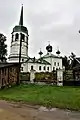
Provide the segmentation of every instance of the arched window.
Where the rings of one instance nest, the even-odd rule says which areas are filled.
[[[58,61],[58,65],[59,67],[59,63]]]
[[[58,70],[58,68],[55,69]]]
[[[33,66],[31,66],[31,70],[33,70]]]
[[[54,62],[54,66],[56,66],[56,62]]]
[[[24,59],[22,59],[22,62],[24,62]]]
[[[39,70],[41,70],[41,66],[39,66]]]
[[[44,65],[43,70],[46,70],[45,66]]]
[[[15,36],[15,41],[17,41],[19,37],[19,34],[17,32]]]
[[[25,41],[25,35],[23,34],[21,34],[21,40],[24,41]]]
[[[48,72],[49,71],[49,67],[47,67]]]

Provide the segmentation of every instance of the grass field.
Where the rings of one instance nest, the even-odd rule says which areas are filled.
[[[80,110],[80,87],[58,87],[50,86],[44,85],[46,86],[39,85],[41,86],[37,85],[18,85],[20,86],[15,86],[11,88],[7,89],[8,88],[1,90],[0,91],[0,99],[10,100],[17,101],[21,101],[25,102],[29,104],[38,105],[43,105],[49,107],[54,107],[63,108],[76,110]]]

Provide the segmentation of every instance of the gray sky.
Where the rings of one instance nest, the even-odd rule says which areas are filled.
[[[29,32],[29,55],[33,57],[36,56],[38,56],[38,53],[40,49],[41,48],[45,55],[46,52],[45,46],[48,45],[48,41],[50,41],[50,42],[53,47],[53,54],[55,54],[58,45],[60,49],[62,55],[69,55],[72,50],[78,56],[80,56],[80,36],[78,32],[78,31],[80,28],[80,0],[0,0],[0,32],[7,36],[8,52],[8,53],[10,52],[10,48],[11,36],[12,28],[16,25],[18,25],[20,16],[21,4],[25,5],[24,6],[24,25],[28,28]]]

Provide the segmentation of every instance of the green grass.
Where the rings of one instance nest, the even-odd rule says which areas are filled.
[[[10,100],[15,101],[21,101],[25,102],[29,104],[38,105],[43,105],[49,107],[54,107],[63,108],[76,110],[80,110],[80,88],[78,87],[57,87],[44,85],[46,86],[39,85],[41,86],[37,85],[33,85],[29,84],[31,85],[23,85],[15,86],[11,88],[0,90],[0,99]]]

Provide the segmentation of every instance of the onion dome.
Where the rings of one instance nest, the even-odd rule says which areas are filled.
[[[46,50],[49,52],[52,52],[52,46],[49,44],[50,45],[46,46]]]
[[[42,55],[44,53],[41,51],[40,50],[39,55]]]
[[[43,53],[41,50],[41,48],[39,53],[38,53],[40,56],[41,57]]]
[[[58,49],[56,53],[58,55],[61,53]]]

